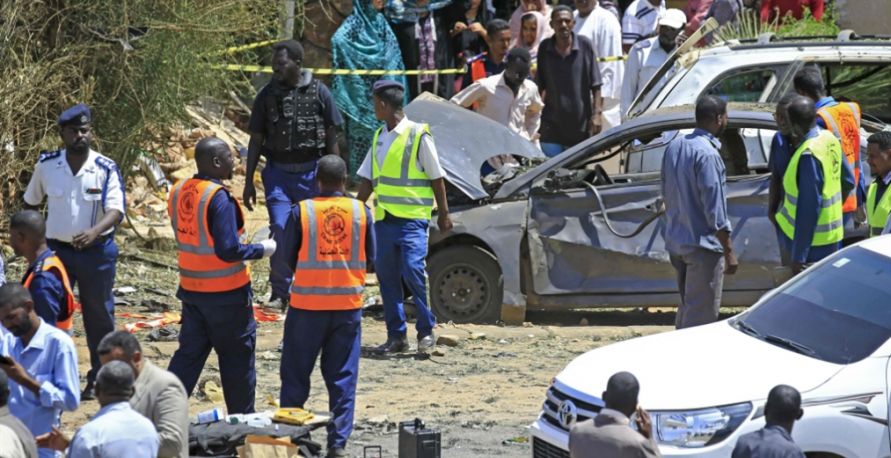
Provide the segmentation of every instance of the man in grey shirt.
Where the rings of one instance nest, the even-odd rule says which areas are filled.
[[[727,126],[726,102],[715,96],[705,95],[697,101],[695,111],[697,127],[692,133],[675,138],[664,151],[661,173],[662,195],[665,203],[664,228],[665,246],[676,272],[681,302],[677,311],[676,325],[678,329],[710,323],[717,320],[723,285],[723,274],[734,274],[738,265],[730,240],[731,226],[727,210],[725,183],[726,175],[724,163],[719,152],[721,142],[716,138]]]
[[[7,458],[16,458],[20,457],[29,458],[37,458],[38,455],[36,443],[33,435],[23,423],[10,413],[7,403],[10,394],[8,377],[4,371],[0,370],[0,457]]]
[[[127,331],[117,331],[104,336],[97,349],[103,366],[113,360],[127,363],[133,368],[136,378],[134,385],[134,392],[130,400],[131,407],[153,423],[160,439],[158,458],[188,458],[188,429],[189,425],[188,400],[185,389],[178,377],[167,371],[156,366],[143,357],[138,340]]]
[[[765,408],[766,426],[760,430],[741,436],[738,441],[732,453],[732,458],[805,458],[803,451],[792,441],[791,434],[794,422],[803,416],[800,393],[793,387],[785,385],[778,385],[770,391]]]

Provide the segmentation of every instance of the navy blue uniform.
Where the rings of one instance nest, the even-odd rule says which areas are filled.
[[[227,410],[230,414],[254,412],[256,378],[255,361],[256,325],[253,313],[251,284],[244,286],[234,290],[220,293],[204,293],[189,291],[179,288],[177,296],[183,303],[182,322],[179,339],[179,347],[170,362],[168,370],[179,377],[190,397],[212,348],[218,354],[220,373]],[[221,190],[212,197],[207,213],[207,218],[216,256],[227,262],[260,259],[264,253],[261,244],[241,244],[238,239],[238,228],[242,223],[237,216],[236,202],[226,190]],[[209,179],[196,175],[197,179]]]
[[[36,314],[47,323],[54,326],[57,321],[60,311],[67,306],[66,301],[66,292],[61,279],[55,271],[43,271],[43,264],[46,259],[54,255],[53,251],[48,249],[38,255],[34,263],[29,266],[23,277],[22,284],[33,272],[33,277],[28,287],[34,303],[34,307]]]

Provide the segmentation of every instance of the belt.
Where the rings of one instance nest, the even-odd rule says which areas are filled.
[[[301,173],[315,170],[317,166],[317,159],[312,161],[303,162],[295,163],[284,163],[272,161],[268,161],[270,165],[279,170],[290,173]]]
[[[89,248],[104,245],[109,239],[113,239],[113,233],[110,234],[99,236],[93,244]],[[72,249],[76,249],[70,242],[66,242],[55,239],[49,239],[48,241],[54,244],[58,245],[63,248]]]

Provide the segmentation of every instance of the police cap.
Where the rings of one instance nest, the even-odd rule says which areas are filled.
[[[61,113],[58,119],[58,125],[63,127],[66,126],[79,126],[91,123],[92,121],[91,112],[88,106],[82,103],[80,103],[67,109]]]
[[[404,91],[404,86],[400,82],[392,80],[386,79],[380,79],[373,84],[372,91],[374,94],[378,94],[383,91],[387,89],[394,88]]]

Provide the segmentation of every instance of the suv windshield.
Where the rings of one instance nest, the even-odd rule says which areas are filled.
[[[856,247],[836,255],[833,259],[782,287],[781,291],[756,308],[739,316],[733,323],[738,329],[775,345],[832,363],[846,364],[858,361],[870,355],[891,336],[891,296],[887,287],[891,282],[891,259],[860,247]]]

